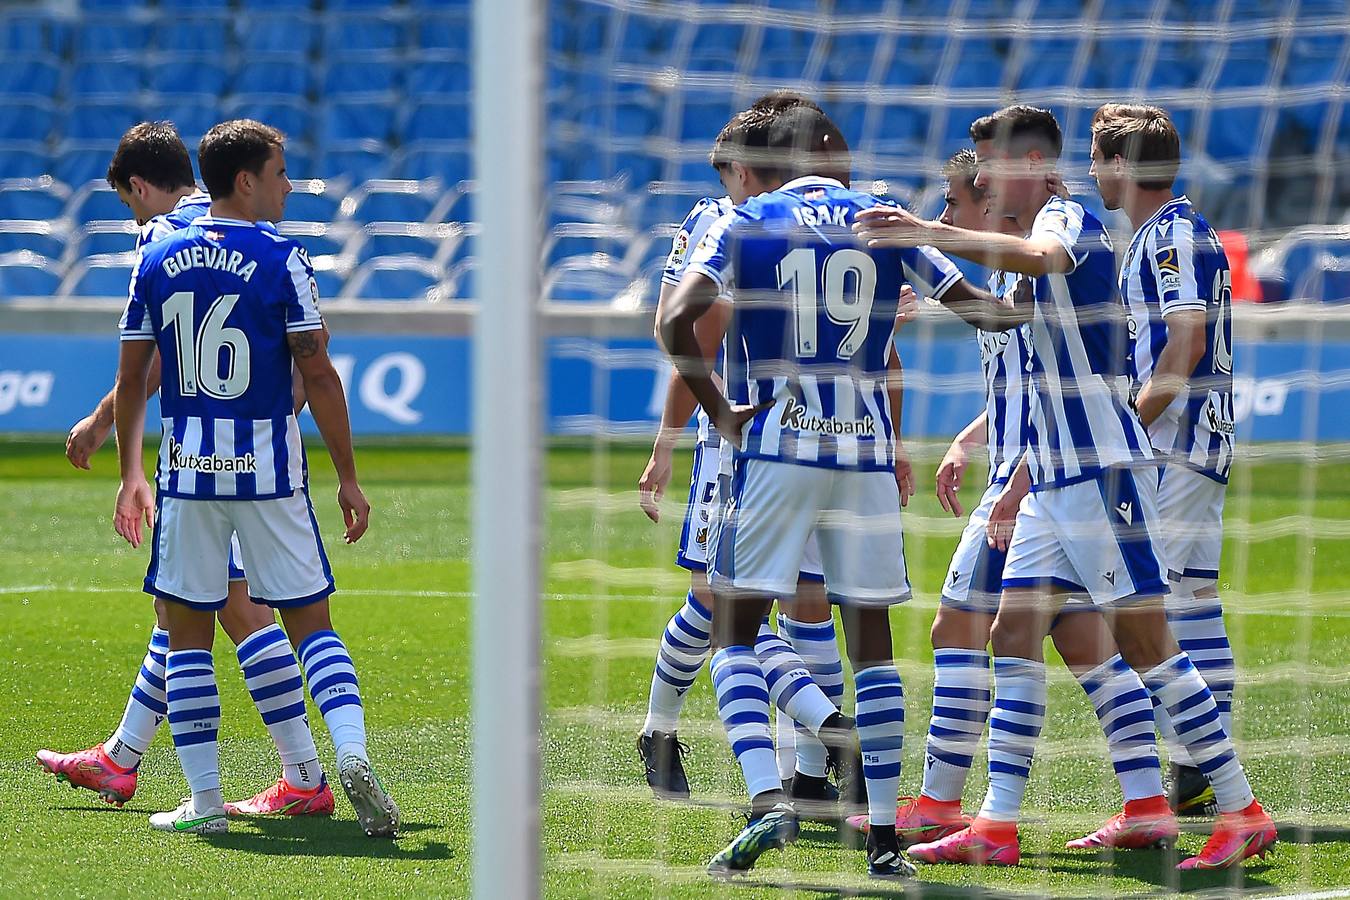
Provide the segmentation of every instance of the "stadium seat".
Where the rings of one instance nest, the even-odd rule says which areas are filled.
[[[60,180],[64,180],[53,171],[53,167],[43,144],[34,142],[14,141],[4,141],[0,146],[0,171],[13,178],[35,178],[45,175],[54,175]]]
[[[338,297],[341,293],[346,283],[346,278],[343,272],[336,267],[320,269],[316,266],[312,274],[319,292],[320,302]],[[324,263],[330,260],[320,258]],[[319,261],[312,258],[313,263]]]
[[[1248,87],[1265,87],[1270,81],[1272,64],[1276,56],[1277,47],[1271,39],[1263,37],[1233,40],[1223,48],[1224,57],[1214,84],[1221,89]]]
[[[361,98],[395,100],[394,94],[402,89],[403,83],[401,55],[385,51],[378,51],[373,53],[347,54],[337,57],[329,64],[321,78],[320,96],[334,99],[353,100]]]
[[[144,73],[139,63],[128,60],[97,60],[73,64],[67,84],[67,93],[74,99],[104,97],[133,102],[144,87]]]
[[[1134,37],[1118,37],[1103,35],[1092,45],[1088,58],[1088,74],[1084,86],[1098,89],[1116,91],[1131,91],[1141,86],[1141,65],[1145,50],[1145,41]]]
[[[49,260],[28,251],[19,251],[0,255],[0,301],[24,297],[51,297],[57,294],[60,284],[60,279],[56,272],[56,265]]]
[[[679,29],[674,26],[670,18],[632,14],[627,17],[615,38],[615,64],[656,68],[674,64],[673,53]],[[710,34],[709,39],[723,46],[730,44],[733,48],[739,46],[738,27],[724,28],[716,38]],[[602,52],[605,46],[602,42],[593,52]],[[699,47],[698,53],[703,54],[711,51]],[[585,52],[582,48],[578,48],[579,53]]]
[[[928,35],[914,35],[916,36],[898,38],[895,43],[889,64],[884,75],[884,82],[888,85],[897,87],[908,86],[929,86],[935,82],[942,58],[946,40]]]
[[[178,11],[193,12],[227,12],[231,5],[230,0],[159,0],[158,7],[166,13],[174,13]]]
[[[61,75],[61,69],[58,61],[53,57],[38,55],[16,55],[6,59],[6,65],[0,67],[0,94],[6,98],[5,102],[9,102],[9,98],[26,95],[44,98],[49,98],[56,94]]]
[[[825,79],[831,82],[850,84],[866,84],[870,80],[881,41],[877,33],[867,33],[847,32],[834,35],[829,43],[822,74]]]
[[[475,259],[470,258],[451,269],[441,286],[447,298],[451,298],[467,300],[476,300],[481,299],[477,288],[477,263]]]
[[[144,53],[149,47],[150,29],[144,11],[124,6],[117,15],[84,16],[76,19],[73,28],[73,51],[76,59],[85,59],[116,56],[126,58],[134,54]]]
[[[472,155],[470,149],[464,141],[444,142],[434,142],[420,141],[407,146],[399,153],[393,168],[396,177],[407,179],[439,178],[444,184],[453,185],[472,176]]]
[[[271,93],[258,95],[252,94],[236,94],[225,103],[224,111],[227,116],[254,118],[282,131],[290,141],[309,141],[313,134],[312,108],[303,98]]]
[[[277,223],[277,229],[282,235],[296,240],[304,247],[311,258],[327,256],[340,256],[346,253],[352,237],[359,232],[347,225],[331,225],[327,223],[288,221]]]
[[[154,116],[172,121],[188,147],[195,151],[203,135],[222,118],[214,97],[207,95],[189,95],[183,94],[156,99],[152,108]]]
[[[1209,130],[1205,145],[1206,152],[1215,159],[1224,162],[1250,158],[1263,149],[1261,142],[1267,107],[1258,105],[1210,109]]]
[[[990,89],[1001,87],[1005,80],[1005,54],[995,41],[981,37],[953,38],[948,50],[949,59],[954,52],[955,57],[947,76],[946,86],[951,88]]]
[[[70,196],[70,190],[65,186],[46,177],[32,179],[20,178],[0,180],[0,219],[13,220],[55,221],[61,218]]]
[[[114,299],[125,303],[130,279],[136,256],[135,252],[125,252],[90,257],[75,263],[67,272],[58,290],[60,296],[79,298],[101,298]]]
[[[64,110],[62,134],[65,138],[83,141],[106,140],[119,140],[128,128],[144,119],[138,104],[122,100],[108,100],[71,103]]]
[[[690,72],[709,73],[732,73],[737,71],[742,58],[741,48],[745,38],[745,27],[738,24],[733,25],[709,22],[698,26],[690,46],[689,56],[682,63],[683,67]],[[650,64],[654,61],[647,54],[649,47],[657,46],[659,52],[668,52],[678,28],[670,27],[669,21],[656,25],[650,24],[650,20],[643,20],[642,31],[632,29],[625,33],[625,40],[630,41],[633,52],[641,58],[641,64]],[[658,37],[647,33],[646,29],[656,28],[661,29],[663,25],[669,36]]]
[[[362,224],[374,222],[404,222],[415,223],[428,222],[440,198],[442,187],[438,180],[421,181],[391,180],[370,181],[353,190],[342,204],[342,217]]]
[[[629,294],[650,290],[650,285],[644,285],[622,266],[603,257],[584,256],[564,259],[549,269],[544,279],[543,292],[546,301],[565,302],[614,303]]]
[[[416,46],[422,50],[452,51],[468,55],[472,26],[466,9],[446,12],[442,9],[435,8],[429,11],[419,11],[416,17],[415,31],[416,35]]]
[[[345,298],[356,298],[370,300],[414,301],[439,299],[442,293],[439,289],[444,274],[439,266],[427,260],[407,257],[377,258],[358,267],[348,281],[342,295]]]
[[[373,140],[358,140],[331,143],[324,146],[312,163],[313,174],[325,179],[338,179],[353,183],[388,177],[391,164],[389,148],[381,142]]]
[[[471,87],[471,74],[469,61],[456,54],[450,54],[437,51],[429,51],[417,55],[410,62],[407,75],[407,92],[413,96],[424,97],[446,95],[460,99],[468,95]]]
[[[626,176],[628,184],[636,188],[662,177],[667,161],[665,157],[641,151],[624,151],[615,153],[613,168],[615,176]]]
[[[1342,57],[1346,51],[1346,36],[1342,34],[1315,34],[1301,33],[1290,41],[1282,82],[1286,87],[1304,87],[1316,85],[1326,85],[1334,83]]]
[[[1155,4],[1154,0],[1113,0],[1113,2],[1100,4],[1098,15],[1103,21],[1112,22],[1146,22],[1152,19]]]
[[[365,225],[360,231],[361,238],[355,257],[360,264],[375,258],[402,257],[412,257],[442,263],[449,257],[459,229],[445,224],[436,225],[414,224],[403,222],[376,222]]]
[[[1019,42],[1010,61],[1010,67],[1016,68],[1010,84],[1018,90],[1031,91],[1043,89],[1077,87],[1075,62],[1080,44],[1076,39],[1050,38]]]
[[[250,53],[240,55],[232,75],[232,92],[244,95],[260,95],[284,98],[289,101],[304,100],[312,91],[312,68],[306,64],[297,65],[295,60],[288,56],[270,56]]]
[[[129,218],[131,213],[127,206],[121,200],[117,192],[110,187],[105,180],[94,180],[76,189],[64,212],[77,226],[96,221],[121,220]]]
[[[134,251],[139,230],[134,221],[129,216],[130,211],[123,207],[129,217],[114,221],[90,221],[80,227],[73,235],[70,242],[70,256],[76,259],[99,255],[117,254]]]
[[[211,57],[173,55],[158,60],[148,67],[147,84],[150,90],[162,96],[188,95],[193,96],[208,95],[212,99],[209,105],[214,106],[218,97],[236,88],[218,54]]]
[[[208,15],[166,16],[161,18],[154,30],[154,46],[156,50],[173,53],[220,57],[229,49],[231,41],[231,21],[228,16]]]
[[[289,11],[311,11],[316,4],[315,0],[237,0],[238,4],[252,15],[254,8],[265,10],[283,9]]]
[[[5,257],[13,253],[26,251],[47,260],[55,261],[60,259],[66,251],[67,242],[64,228],[58,223],[43,221],[12,221],[0,220],[0,257]]]
[[[292,179],[292,192],[287,196],[284,216],[287,222],[297,222],[330,223],[337,218],[343,197],[342,185],[320,179]]]
[[[307,68],[307,63],[300,60],[311,52],[318,42],[319,28],[317,20],[310,13],[299,10],[278,13],[272,4],[259,2],[263,9],[236,17],[236,37],[242,59],[247,60],[257,54],[286,55],[292,59],[292,65]]]
[[[1153,64],[1147,79],[1147,87],[1153,91],[1184,88],[1195,83],[1202,71],[1196,55],[1198,45],[1191,40],[1170,38],[1156,41]]]
[[[547,266],[556,265],[566,258],[603,257],[607,260],[618,261],[625,257],[634,235],[626,229],[607,224],[569,223],[555,226],[545,238],[543,249],[543,258]]]
[[[878,105],[872,119],[870,140],[877,142],[875,153],[891,155],[903,155],[917,148],[921,150],[928,134],[930,123],[930,113],[918,105],[907,103]],[[910,150],[903,150],[897,145],[901,141]]]
[[[396,108],[393,103],[365,101],[332,101],[323,106],[320,112],[316,138],[320,145],[349,141],[366,140],[389,141],[393,133]]]
[[[346,54],[379,51],[394,51],[403,49],[407,42],[405,21],[393,15],[336,14],[325,17],[322,36],[322,47],[328,59],[342,59]]]
[[[26,55],[41,53],[64,56],[68,50],[70,39],[68,19],[48,14],[13,11],[14,7],[10,6],[11,11],[0,16],[0,48],[7,56]]]
[[[413,101],[412,108],[401,128],[401,139],[405,144],[420,141],[451,141],[464,140],[470,136],[470,109],[466,100],[440,100],[418,99]]]
[[[703,92],[690,90],[683,92],[680,101],[680,116],[678,130],[674,136],[708,145],[730,119],[741,107],[724,92],[711,91]]]

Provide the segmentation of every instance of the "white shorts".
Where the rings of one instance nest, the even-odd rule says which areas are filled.
[[[256,501],[191,499],[160,496],[157,500],[157,516],[151,543],[151,557],[144,587],[146,593],[197,608],[213,610],[224,607],[228,591],[230,550],[236,536],[253,601],[276,607],[304,605],[326,599],[334,590],[333,578],[306,490],[299,490],[289,497]]]
[[[965,611],[993,615],[997,613],[1001,596],[1007,553],[988,546],[987,525],[992,508],[1005,487],[1005,483],[996,483],[988,486],[978,505],[971,513],[951,562],[942,590],[940,601],[944,606]],[[1065,601],[1065,609],[1071,611],[1080,606],[1093,606],[1086,594],[1078,594]],[[1063,582],[1073,580],[1073,573],[1066,560],[1061,569],[1051,577]]]
[[[709,548],[716,546],[714,537],[719,525],[718,519],[725,489],[719,490],[720,482],[731,480],[719,474],[719,448],[701,442],[695,446],[688,502],[676,557],[676,565],[693,572],[706,572]],[[818,582],[823,581],[817,540],[813,532],[805,549],[799,579]]]
[[[1161,527],[1162,556],[1172,582],[1179,582],[1183,579],[1217,580],[1222,550],[1223,528],[1223,513],[1226,485],[1186,466],[1170,465],[1164,469],[1158,491],[1158,504]]]
[[[1090,480],[1030,493],[1022,501],[1004,569],[1003,589],[1052,585],[1072,591],[1086,592],[1098,604],[1166,595],[1168,590],[1158,551],[1157,470],[1115,467]]]
[[[228,581],[246,580],[246,575],[242,567],[242,554],[238,540],[237,535],[232,535],[227,565],[228,569]]]
[[[898,487],[891,472],[863,472],[814,467],[755,459],[737,460],[730,487],[730,495],[722,507],[710,580],[716,587],[740,589],[781,596],[794,591],[813,532],[819,544],[821,571],[832,602],[888,606],[908,599],[911,593],[904,564]]]

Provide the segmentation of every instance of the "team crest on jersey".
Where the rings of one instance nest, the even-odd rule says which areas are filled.
[[[670,260],[670,268],[678,268],[682,267],[688,250],[690,235],[688,231],[682,229],[676,236],[674,240]]]
[[[697,530],[695,537],[696,543],[700,545],[706,545],[708,539],[709,527],[702,527]]]

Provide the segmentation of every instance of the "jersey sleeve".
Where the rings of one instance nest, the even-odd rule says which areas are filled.
[[[136,262],[133,267],[129,285],[129,298],[119,323],[120,336],[122,341],[155,341],[155,335],[144,297],[145,279],[141,276],[146,257],[144,253],[138,253]]]
[[[732,227],[737,218],[734,210],[718,218],[708,229],[692,253],[684,272],[696,272],[704,275],[714,281],[721,295],[727,295],[733,282],[734,276],[729,250]]]
[[[934,300],[940,300],[949,289],[964,278],[963,274],[952,261],[939,251],[931,247],[923,246],[902,251],[902,265],[905,278],[919,295]]]
[[[1083,206],[1073,201],[1053,198],[1037,215],[1030,234],[1030,238],[1051,237],[1062,245],[1071,258],[1070,273],[1084,263],[1091,251],[1105,249],[1111,251],[1109,239],[1101,229],[1085,228]]]
[[[318,308],[318,291],[311,264],[305,251],[298,245],[292,245],[286,260],[286,279],[285,302],[286,327],[288,333],[316,330],[323,328],[323,320]]]
[[[1158,289],[1160,311],[1164,318],[1170,313],[1181,310],[1206,310],[1209,298],[1203,295],[1195,274],[1195,249],[1193,225],[1188,219],[1177,217],[1164,229],[1155,227],[1149,249],[1149,260]]]
[[[712,198],[704,198],[693,207],[674,237],[662,274],[662,283],[674,285],[678,283],[684,272],[692,249],[697,247],[711,226],[720,216],[718,202]]]

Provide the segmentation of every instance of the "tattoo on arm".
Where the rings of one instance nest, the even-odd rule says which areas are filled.
[[[319,331],[288,332],[287,339],[293,358],[308,358],[317,354],[322,347],[318,337]]]

